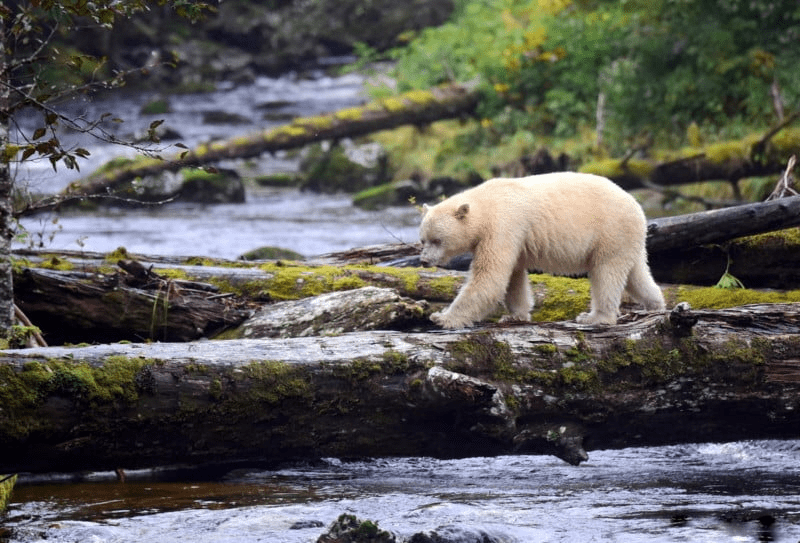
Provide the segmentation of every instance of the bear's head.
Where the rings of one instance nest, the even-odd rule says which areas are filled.
[[[423,204],[423,216],[420,228],[420,240],[423,248],[420,257],[423,266],[431,266],[444,265],[453,258],[462,254],[472,251],[475,240],[470,227],[471,219],[469,203],[463,203],[453,202],[449,199],[431,207]]]

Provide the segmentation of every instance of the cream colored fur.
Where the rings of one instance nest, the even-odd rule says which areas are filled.
[[[608,179],[588,174],[562,172],[515,179],[492,179],[452,197],[432,207],[425,206],[420,231],[422,246],[421,259],[424,265],[442,265],[459,254],[473,252],[473,258],[468,279],[451,305],[445,310],[430,316],[434,322],[446,328],[462,328],[481,320],[501,302],[505,303],[511,319],[529,321],[533,304],[528,269],[555,274],[589,274],[591,289],[591,310],[576,317],[577,322],[592,324],[616,324],[623,291],[647,309],[663,310],[665,306],[662,293],[649,272],[645,245],[646,217],[634,198]]]

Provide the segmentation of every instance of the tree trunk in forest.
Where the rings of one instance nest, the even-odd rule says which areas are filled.
[[[0,44],[0,336],[11,329],[14,319],[14,303],[11,255],[11,244],[14,226],[12,196],[13,183],[9,166],[10,157],[8,152],[9,138],[9,119],[7,115],[9,108],[9,98],[10,86],[3,79],[9,76],[6,67],[6,52],[4,44]],[[5,37],[4,19],[0,16],[0,38]]]
[[[423,125],[439,120],[472,114],[478,102],[478,93],[470,86],[452,84],[434,88],[429,91],[414,91],[394,97],[371,102],[365,105],[318,116],[295,119],[291,124],[259,133],[226,141],[212,143],[163,159],[139,159],[125,166],[95,173],[86,181],[70,185],[64,196],[105,194],[119,186],[137,178],[190,167],[195,167],[213,164],[225,159],[253,157],[282,150],[296,148],[324,140],[335,140],[347,137],[355,137],[408,124]]]
[[[378,331],[309,338],[216,341],[184,344],[124,344],[0,351],[0,464],[8,471],[66,471],[148,467],[162,465],[263,464],[323,457],[419,456],[454,457],[506,454],[554,454],[575,465],[587,458],[587,450],[689,442],[798,437],[800,418],[800,305],[777,304],[716,311],[694,311],[679,307],[671,313],[637,313],[612,326],[597,327],[567,323],[492,325],[469,330],[416,333]]]

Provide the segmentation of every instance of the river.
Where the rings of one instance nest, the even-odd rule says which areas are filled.
[[[263,542],[312,543],[342,512],[377,521],[380,527],[406,539],[415,533],[435,530],[444,542],[482,543],[591,542],[717,542],[800,541],[800,441],[756,441],[721,444],[701,444],[591,452],[589,461],[577,468],[547,456],[514,456],[452,460],[417,458],[344,462],[334,459],[270,470],[235,471],[213,481],[158,482],[145,480],[116,483],[106,473],[88,477],[96,482],[18,485],[5,524],[13,533],[8,542],[111,543],[154,541],[161,543]]]
[[[711,542],[800,541],[800,441],[759,441],[590,452],[590,461],[576,468],[551,457],[515,456],[453,460],[418,458],[345,462],[334,459],[271,470],[236,471],[220,477],[192,477],[165,482],[149,472],[129,473],[126,483],[119,483],[109,474],[85,474],[81,482],[42,483],[23,475],[2,524],[10,530],[7,542],[107,543],[140,542],[313,542],[342,512],[377,521],[381,527],[404,537],[420,531],[437,530],[443,542]],[[28,235],[16,245],[106,251],[122,246],[135,253],[232,257],[262,245],[279,246],[311,255],[377,243],[415,240],[418,217],[412,207],[373,212],[354,209],[346,195],[324,196],[292,190],[250,190],[246,204],[210,206],[178,205],[142,210],[109,209],[88,215],[76,213],[31,217],[21,221]],[[214,93],[173,98],[165,123],[179,130],[186,145],[266,127],[262,108],[306,115],[362,103],[361,76],[330,77],[319,73],[314,77],[261,78],[247,87],[222,86]],[[79,100],[63,106],[88,118],[108,110],[126,119],[125,130],[132,133],[144,129],[153,118],[138,115],[141,105],[154,98],[153,94],[119,95],[101,103]],[[53,171],[48,164],[32,163],[16,173],[38,191],[55,192],[79,176],[75,171]],[[89,146],[93,157],[81,167],[85,173],[127,149],[76,140],[71,143]],[[257,121],[241,124],[203,124],[202,112],[218,109]],[[259,166],[264,173],[297,166],[289,153],[262,160]]]
[[[45,214],[22,218],[19,238],[14,247],[34,247],[109,252],[121,246],[136,254],[195,255],[233,259],[248,251],[263,246],[281,247],[309,256],[374,244],[417,241],[418,212],[411,206],[369,212],[354,207],[348,195],[322,195],[290,189],[260,189],[249,186],[245,203],[213,206],[175,204],[147,209],[108,208],[91,214],[74,212]],[[288,117],[314,115],[363,103],[366,99],[363,90],[364,77],[356,74],[333,76],[314,72],[301,75],[291,73],[279,78],[259,77],[254,83],[235,87],[223,84],[214,92],[165,98],[155,92],[121,93],[95,102],[79,96],[59,106],[75,118],[98,119],[105,113],[124,119],[124,123],[105,122],[102,127],[121,139],[145,132],[152,120],[164,120],[164,126],[181,133],[180,141],[189,147],[211,140],[225,139],[279,125]],[[59,167],[55,172],[48,161],[30,161],[16,170],[16,178],[33,192],[54,193],[115,157],[135,155],[134,150],[96,140],[64,129],[59,136],[67,148],[83,147],[92,152],[88,160],[79,162],[80,172]],[[299,159],[292,153],[279,153],[246,163],[250,175],[297,171]],[[169,112],[156,115],[141,115],[142,106],[161,98],[169,101]],[[38,125],[38,116],[31,114],[21,117],[20,124],[30,134]],[[179,151],[166,142],[160,146],[165,155]],[[219,118],[222,112],[229,122],[207,122],[209,114]],[[243,164],[232,162],[221,167],[237,167]]]

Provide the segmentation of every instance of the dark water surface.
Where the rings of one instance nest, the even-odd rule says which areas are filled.
[[[93,482],[18,486],[9,509],[6,526],[12,528],[11,542],[194,542],[313,542],[342,512],[377,521],[381,527],[403,537],[431,529],[465,542],[480,541],[484,534],[502,542],[713,542],[800,541],[800,441],[758,441],[721,444],[705,444],[590,452],[590,461],[576,468],[552,457],[518,456],[445,460],[425,458],[385,459],[350,463],[328,458],[315,465],[299,465],[273,471],[236,471],[214,482]]]

